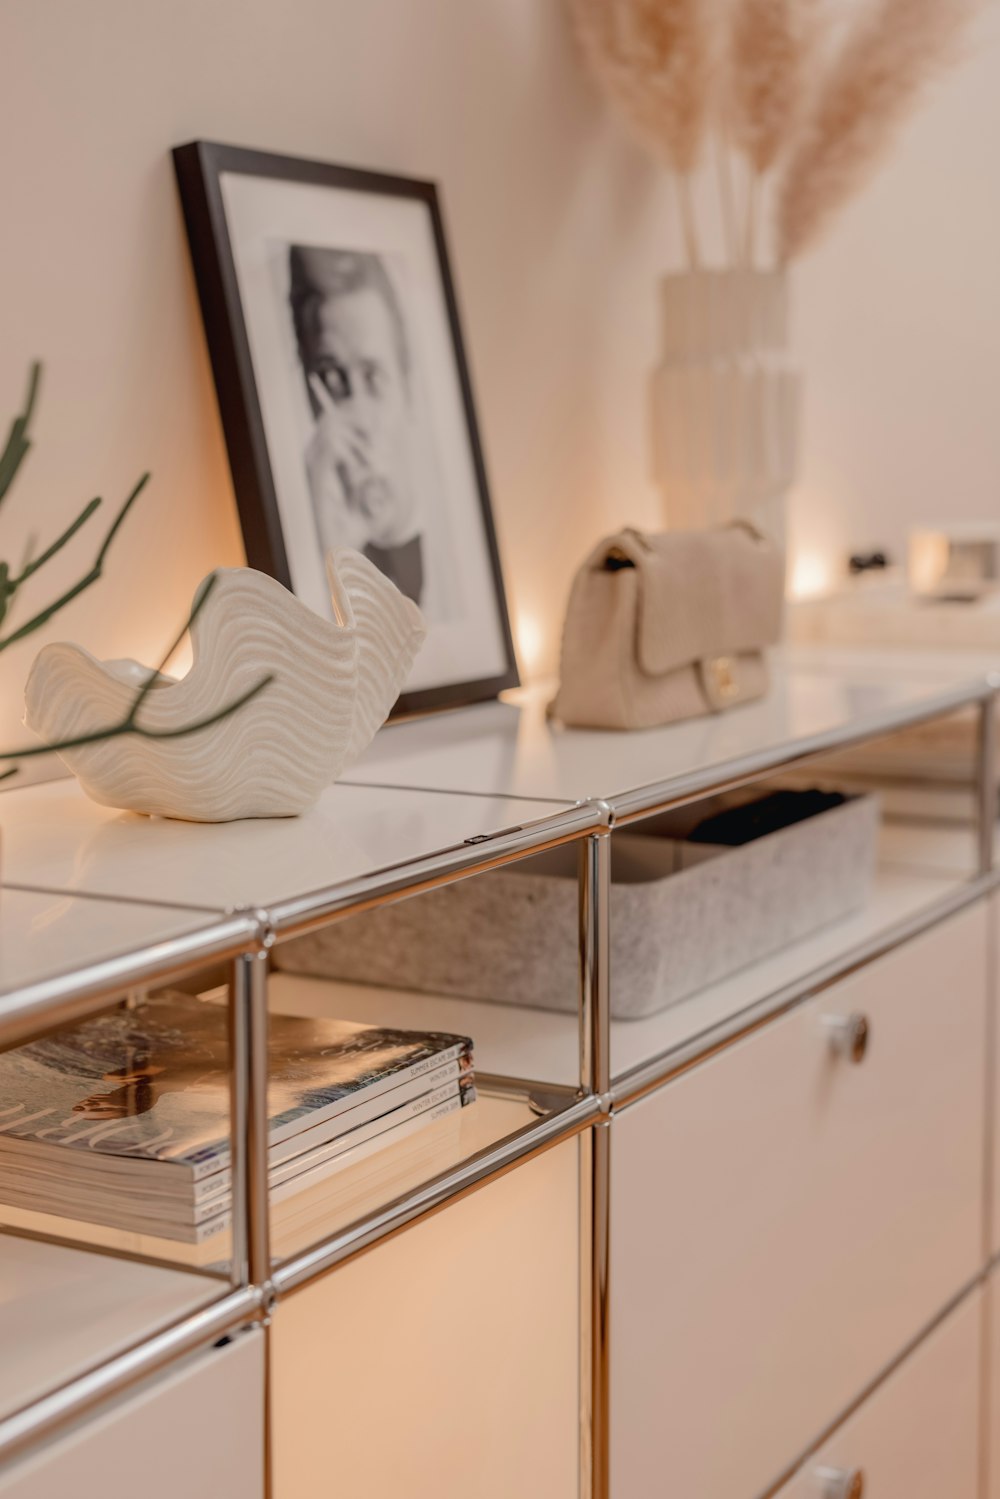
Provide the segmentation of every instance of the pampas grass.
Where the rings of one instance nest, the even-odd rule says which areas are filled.
[[[791,159],[779,193],[777,208],[778,256],[782,262],[798,257],[815,242],[835,212],[862,186],[881,156],[887,151],[921,87],[955,55],[957,40],[973,8],[972,0],[881,0],[859,15],[827,77]]]
[[[569,0],[580,47],[599,82],[647,146],[658,153],[675,172],[686,177],[696,168],[702,151],[710,105],[715,28],[710,25],[710,4],[703,0]]]
[[[688,262],[698,266],[701,258],[689,183],[702,154],[711,104],[717,30],[710,23],[711,0],[570,0],[570,8],[581,50],[596,79],[640,140],[669,166],[676,177]]]
[[[728,62],[729,136],[734,146],[746,155],[756,175],[767,174],[785,150],[803,115],[811,62],[819,29],[819,0],[736,0],[733,12]]]
[[[840,0],[569,0],[576,35],[590,72],[642,142],[670,168],[677,182],[688,266],[703,263],[690,183],[709,135],[715,138],[727,262],[748,265],[755,263],[757,204],[765,190],[774,200],[777,259],[781,264],[811,249],[839,208],[864,184],[927,80],[954,55],[956,38],[979,0],[858,0],[843,43],[830,54],[831,26]],[[746,188],[738,205],[733,185],[733,156],[746,163]]]

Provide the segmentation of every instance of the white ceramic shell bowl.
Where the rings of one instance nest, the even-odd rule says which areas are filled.
[[[163,675],[145,697],[137,721],[145,728],[162,734],[211,717],[270,674],[274,680],[236,712],[205,729],[175,738],[149,738],[132,733],[60,753],[94,802],[148,814],[205,822],[300,814],[359,757],[392,707],[426,633],[420,610],[362,555],[343,548],[329,554],[327,566],[336,620],[323,619],[271,577],[247,568],[219,570],[211,592],[191,627],[193,666],[180,681]],[[102,662],[74,644],[44,646],[33,664],[25,689],[25,724],[49,744],[79,737],[123,721],[150,671],[133,661]]]

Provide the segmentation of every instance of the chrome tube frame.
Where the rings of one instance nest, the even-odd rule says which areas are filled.
[[[252,915],[242,912],[211,921],[195,932],[157,942],[139,953],[126,953],[23,988],[0,999],[0,1051],[22,1044],[48,1030],[77,1023],[113,1003],[126,991],[170,979],[211,962],[235,958],[256,944],[258,923]],[[25,887],[12,885],[5,888],[17,890]]]
[[[601,1101],[606,1099],[610,1086],[609,940],[611,835],[609,827],[586,837],[580,843],[579,860],[580,1038],[580,1086],[583,1091],[595,1094]]]
[[[606,1113],[591,1130],[591,1169],[590,1202],[592,1225],[590,1252],[590,1436],[588,1457],[591,1499],[610,1499],[610,1271],[611,1225],[610,1197],[611,1181],[611,1119]]]
[[[232,1279],[234,1286],[258,1285],[266,1288],[270,1282],[267,1083],[268,1068],[267,951],[239,956],[234,962],[229,1000],[231,1125],[232,1215]]]
[[[982,699],[978,708],[976,778],[977,782],[978,808],[979,874],[986,875],[993,871],[997,813],[997,727],[996,720],[998,697],[994,692]]]
[[[581,1315],[589,1335],[582,1343],[581,1384],[585,1392],[580,1461],[582,1499],[605,1499],[609,1492],[608,1442],[609,1390],[609,1306],[610,1170],[610,974],[609,970],[611,826],[585,837],[579,851],[580,1054],[580,1089],[594,1100],[598,1113],[590,1133],[589,1180],[586,1184],[587,1232],[581,1245],[581,1276],[585,1289]]]

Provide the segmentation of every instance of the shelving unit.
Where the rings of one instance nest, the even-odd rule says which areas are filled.
[[[120,1340],[52,1350],[18,1410],[0,1419],[0,1464],[37,1446],[99,1404],[230,1330],[265,1321],[276,1303],[385,1239],[575,1136],[590,1141],[585,1223],[584,1410],[581,1470],[595,1499],[607,1494],[607,1346],[608,1124],[615,1109],[707,1051],[719,1047],[994,888],[994,678],[807,669],[792,662],[779,670],[769,699],[724,716],[633,736],[574,733],[546,726],[541,701],[493,705],[386,729],[350,780],[329,789],[312,812],[294,820],[207,827],[136,818],[91,805],[73,783],[61,781],[0,794],[3,860],[0,893],[0,1045],[7,1046],[139,990],[226,960],[234,1039],[233,1138],[236,1249],[230,1285],[142,1264],[136,1274],[176,1277],[179,1300],[168,1324],[126,1318]],[[616,827],[834,749],[963,707],[979,709],[980,827],[972,839],[932,830],[887,830],[873,898],[862,912],[647,1021],[609,1023],[609,845]],[[270,1236],[265,1163],[266,1014],[279,1009],[470,1032],[485,1079],[481,1103],[413,1169],[354,1196],[348,1179],[330,1178],[329,1209],[308,1239]],[[272,945],[363,909],[486,872],[564,842],[580,848],[580,1012],[576,1017],[268,975]],[[88,1264],[101,1256],[60,1244],[53,1251]],[[20,1297],[16,1255],[8,1301]]]
[[[858,912],[789,946],[647,1019],[610,1022],[611,1092],[624,1097],[629,1075],[648,1066],[663,1072],[677,1059],[715,1044],[751,1014],[767,1013],[815,989],[830,972],[839,972],[867,954],[900,941],[900,933],[964,904],[970,897],[976,873],[972,834],[951,828],[887,828],[882,829],[879,864],[870,898]],[[573,1086],[576,1073],[577,1021],[572,1015],[531,1009],[529,1027],[518,1007],[277,972],[269,980],[270,1007],[287,1013],[338,1016],[361,1022],[408,1026],[418,1018],[426,1026],[475,1036],[478,1064],[491,1073]]]

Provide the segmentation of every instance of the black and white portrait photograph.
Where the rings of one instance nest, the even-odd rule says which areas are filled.
[[[321,548],[348,545],[362,552],[435,622],[448,616],[447,581],[453,570],[446,530],[434,528],[435,496],[441,492],[441,477],[406,305],[403,269],[376,252],[293,244],[287,252],[287,301],[311,424],[302,454]]]
[[[432,184],[201,143],[174,152],[249,564],[277,576],[318,612],[333,616],[325,559],[331,548],[350,546],[364,555],[421,609],[429,631],[398,705],[402,712],[491,697],[517,678],[486,477],[436,190]]]

